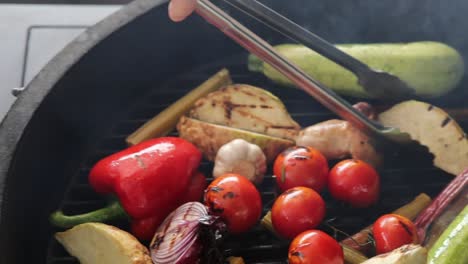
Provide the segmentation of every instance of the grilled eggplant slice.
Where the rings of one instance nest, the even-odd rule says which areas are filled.
[[[233,84],[213,92],[202,98],[197,101],[192,109],[189,113],[189,117],[209,123],[216,124],[263,134],[276,137],[294,140],[295,137],[300,129],[300,127],[291,117],[280,99],[267,91],[250,85],[242,84]]]
[[[250,143],[258,145],[263,151],[269,163],[273,162],[276,157],[280,152],[289,147],[294,145],[293,141],[258,133],[252,132],[245,130],[233,128],[226,126],[213,124],[187,117],[183,116],[180,120],[177,126],[177,129],[180,137],[191,142],[200,149],[208,160],[213,161],[219,148],[225,144],[235,139],[244,139]]]
[[[148,249],[141,244],[135,237],[127,232],[110,225],[99,223],[84,223],[63,232],[59,232],[55,234],[55,238],[59,241],[70,254],[78,259],[81,264],[152,264]]]
[[[458,175],[468,166],[468,140],[467,136],[457,122],[441,109],[433,105],[421,101],[410,100],[398,104],[379,115],[379,120],[383,125],[397,127],[402,131],[408,133],[412,138],[428,148],[430,152],[434,155],[434,165],[451,174]]]

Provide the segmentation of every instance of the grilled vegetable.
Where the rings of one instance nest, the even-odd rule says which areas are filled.
[[[419,243],[419,240],[415,225],[411,220],[405,217],[395,214],[387,214],[378,218],[375,222],[372,229],[373,236],[375,240],[375,245],[377,254],[381,254],[389,252],[402,246],[408,244],[415,244]]]
[[[132,233],[140,239],[151,239],[156,229],[170,212],[189,199],[185,196],[198,197],[190,190],[189,185],[192,176],[198,174],[197,169],[200,163],[202,156],[199,150],[191,143],[180,138],[172,137],[163,138],[151,139],[106,157],[95,164],[90,172],[89,179],[91,185],[97,193],[108,195],[116,195],[125,211],[130,217],[132,221]],[[95,221],[96,212],[75,216],[64,216],[59,211],[51,216],[52,223],[62,227],[66,224],[77,224],[91,221]],[[103,222],[112,220],[103,216],[115,216],[112,210],[123,211],[119,206],[112,205],[115,207],[105,209],[106,215],[101,212]]]
[[[55,237],[71,255],[77,258],[81,264],[152,264],[148,249],[141,244],[136,238],[127,232],[112,226],[100,223],[85,223],[76,226],[64,232],[55,233]]]
[[[266,158],[261,148],[242,139],[236,139],[224,145],[218,150],[213,171],[213,175],[215,178],[227,173],[233,173],[240,174],[256,184],[260,184],[262,181],[267,168]]]
[[[205,97],[198,100],[190,112],[189,117],[209,123],[216,124],[268,135],[274,137],[289,139],[294,139],[300,127],[290,116],[282,102],[275,96],[265,90],[252,86],[244,84],[237,84],[225,87],[209,94]]]
[[[383,157],[374,146],[373,141],[367,135],[347,121],[344,120],[332,119],[312,125],[301,130],[296,138],[296,144],[300,146],[309,146],[317,149],[329,160],[334,160],[348,158],[358,159],[370,164],[375,167],[379,167],[383,162]],[[352,106],[373,121],[376,119],[376,111],[373,106],[365,102],[358,102]]]
[[[423,193],[417,196],[414,200],[407,204],[394,211],[393,213],[403,216],[412,220],[416,218],[419,213],[430,204],[431,198],[427,195]],[[369,236],[372,232],[372,225],[363,229],[349,238],[347,238],[341,241],[341,244],[348,246],[354,249],[367,255],[371,248],[368,242]]]
[[[327,234],[319,230],[315,230],[311,229],[303,232],[294,238],[289,247],[288,256],[288,264],[307,264],[311,263],[336,264],[344,264],[344,256],[342,248],[337,241]]]
[[[328,179],[328,188],[332,197],[337,200],[349,204],[354,207],[359,208],[368,207],[375,204],[380,196],[380,177],[377,171],[370,165],[360,160],[352,159],[344,160],[335,165],[330,171]]]
[[[282,192],[295,187],[301,186],[310,188],[318,192],[320,192],[326,187],[329,173],[329,168],[327,160],[318,150],[310,147],[294,146],[283,151],[276,159],[274,163],[273,170],[276,180],[277,185]]]
[[[378,255],[362,263],[363,264],[426,264],[427,256],[427,250],[419,245],[412,244],[408,244],[400,247],[390,252],[384,254]]]
[[[456,87],[464,73],[464,63],[462,58],[456,50],[442,43],[426,41],[424,42],[401,43],[357,44],[347,44],[335,45],[341,50],[369,65],[370,67],[388,72],[397,76],[414,88],[418,96],[425,97],[436,97],[447,93]],[[278,52],[297,65],[312,77],[340,94],[363,98],[372,97],[357,83],[357,79],[354,74],[303,45],[291,44],[283,44],[275,47]],[[268,64],[251,55],[248,66],[251,71],[260,72],[279,84],[295,87],[291,81]]]
[[[232,83],[229,73],[227,69],[222,69],[199,86],[185,95],[146,123],[126,138],[126,142],[130,145],[135,145],[151,138],[165,136],[174,129],[180,117],[188,111],[189,111],[195,101],[213,91],[219,88]]]
[[[208,160],[214,160],[217,152],[221,146],[235,139],[242,139],[250,143],[257,145],[263,150],[268,162],[272,162],[281,151],[295,143],[293,141],[299,131],[300,127],[290,116],[282,102],[275,96],[265,90],[250,85],[238,84],[231,85],[211,93],[197,101],[191,111],[180,119],[177,125],[177,129],[181,137],[195,144],[203,153]]]
[[[183,116],[178,123],[177,128],[180,137],[189,141],[196,145],[198,149],[202,151],[205,157],[213,162],[220,147],[235,139],[243,139],[250,143],[257,145],[262,149],[267,159],[267,162],[273,162],[277,155],[287,148],[294,145],[293,141],[258,133],[251,132],[246,130],[232,128],[227,126],[212,124]]]
[[[201,201],[205,190],[207,186],[207,180],[204,174],[200,172],[195,172],[192,176],[188,185],[188,188],[183,196],[184,198],[180,200],[181,204],[194,201]]]
[[[106,207],[82,214],[69,216],[64,214],[61,210],[57,210],[50,215],[50,221],[52,225],[57,227],[64,228],[68,228],[73,227],[77,225],[89,222],[105,222],[113,220],[125,219],[129,217],[120,203],[116,200],[112,200]]]
[[[370,254],[371,245],[369,242],[369,238],[372,233],[372,224],[352,236],[345,239],[340,242],[343,247],[347,247],[363,254],[368,255]],[[427,194],[422,193],[416,197],[413,201],[397,209],[392,213],[404,216],[412,220],[416,218],[419,213],[431,203],[431,199]],[[273,226],[272,221],[272,212],[268,211],[262,219],[261,221],[261,225],[275,235],[280,236],[276,231]],[[346,250],[345,255],[346,257]]]
[[[159,227],[155,233],[153,238],[150,244],[151,256],[153,263],[160,264],[182,264],[201,263],[203,249],[207,246],[214,246],[202,244],[202,236],[212,234],[208,231],[214,230],[214,231],[223,229],[225,225],[217,225],[217,217],[210,216],[205,206],[198,202],[191,202],[183,204],[166,217],[164,221]]]
[[[255,225],[261,216],[262,208],[262,202],[260,194],[253,183],[252,183],[244,177],[238,174],[229,173],[220,176],[211,182],[205,192],[204,199],[204,203],[209,209],[209,214],[220,216],[220,219],[226,223],[228,231],[235,234],[246,232]]]
[[[309,146],[315,148],[321,152],[326,158],[335,160],[350,157],[364,161],[375,167],[377,167],[382,164],[382,157],[373,146],[369,137],[349,123],[348,121],[333,119],[315,124],[300,131],[296,139],[296,144],[300,146]]]
[[[429,151],[434,155],[434,165],[451,174],[456,175],[460,174],[462,170],[468,167],[468,140],[467,136],[459,125],[445,112],[441,109],[433,105],[418,101],[410,100],[398,104],[386,111],[380,114],[378,118],[383,125],[395,127],[399,128],[400,130],[409,134],[411,138],[428,147]]]
[[[435,243],[446,229],[453,221],[463,210],[468,203],[468,189],[465,184],[465,188],[461,190],[461,193],[455,191],[452,195],[454,196],[453,200],[448,199],[448,204],[447,200],[442,202],[439,207],[441,207],[442,211],[440,215],[436,214],[437,216],[434,221],[432,221],[428,227],[426,234],[426,237],[423,244],[426,248],[430,249]],[[447,203],[446,207],[442,206]]]
[[[420,239],[426,243],[430,243],[431,242],[428,235],[428,229],[432,226],[437,226],[441,215],[444,216],[448,214],[450,215],[452,212],[457,210],[456,206],[462,206],[462,208],[458,207],[457,209],[461,211],[465,204],[463,204],[464,200],[464,191],[468,185],[468,169],[453,179],[442,191],[426,209],[416,218],[415,223],[418,230],[418,234]],[[456,200],[457,197],[463,198],[462,199]],[[460,205],[459,201],[463,202]]]
[[[428,264],[459,264],[468,263],[468,253],[467,249],[468,247],[468,205],[463,210],[446,229],[429,251],[429,257]]]
[[[317,227],[321,223],[325,216],[326,212],[325,202],[319,193],[310,188],[300,186],[298,187],[292,188],[284,192],[275,200],[271,210],[271,220],[274,229],[282,238],[291,239],[303,232]]]
[[[345,264],[360,264],[368,259],[368,258],[358,251],[352,248],[342,244],[340,244],[343,250],[344,256]]]

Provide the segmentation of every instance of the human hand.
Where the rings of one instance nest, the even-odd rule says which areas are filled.
[[[175,22],[179,22],[183,20],[189,16],[196,8],[197,0],[172,0],[170,1],[168,10],[170,19],[174,21]]]

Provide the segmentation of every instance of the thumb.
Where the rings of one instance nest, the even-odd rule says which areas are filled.
[[[171,1],[168,8],[169,14],[170,19],[174,21],[175,22],[179,22],[183,20],[189,16],[196,8],[196,0],[171,0]]]

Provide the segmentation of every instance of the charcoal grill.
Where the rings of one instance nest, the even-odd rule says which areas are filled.
[[[56,230],[47,223],[49,213],[60,207],[66,213],[73,214],[102,207],[106,201],[88,186],[87,177],[90,168],[100,158],[125,148],[125,137],[167,106],[222,68],[228,68],[235,82],[252,84],[269,90],[281,98],[295,120],[303,126],[336,117],[301,91],[276,86],[261,75],[248,72],[246,66],[247,53],[199,17],[193,16],[181,24],[173,24],[167,17],[166,1],[137,0],[81,35],[52,60],[36,77],[19,97],[0,127],[0,253],[0,263],[42,263],[69,264],[78,262],[67,254],[52,236]],[[468,5],[464,0],[454,1],[448,7],[442,0],[394,1],[316,1],[298,0],[292,6],[290,1],[263,1],[296,21],[335,43],[354,42],[400,42],[422,40],[442,41],[458,49],[466,61],[468,54],[468,38],[463,35],[468,23],[466,16]],[[401,147],[390,152],[382,172],[382,198],[377,206],[363,210],[352,209],[331,200],[327,192],[323,194],[327,202],[327,218],[336,218],[333,225],[351,234],[369,224],[379,215],[394,210],[422,192],[434,197],[452,177],[431,165],[431,155],[426,153],[423,148]],[[246,234],[229,237],[222,246],[226,255],[242,256],[249,263],[286,263],[288,245],[259,227]],[[465,77],[460,87],[446,96],[428,101],[445,108],[463,108],[468,94]],[[276,194],[273,178],[270,173],[261,187],[264,211],[268,210]],[[285,40],[243,16],[237,15],[271,43],[281,43]],[[468,120],[461,115],[457,119],[464,129],[468,129]],[[212,164],[204,162],[201,169],[210,176]],[[119,227],[127,228],[126,223],[116,222]],[[377,105],[381,102],[371,101]]]

